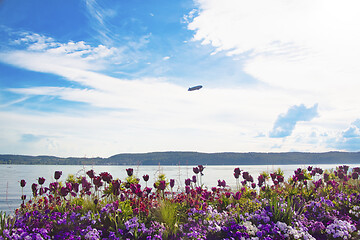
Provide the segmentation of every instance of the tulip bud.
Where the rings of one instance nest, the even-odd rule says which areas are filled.
[[[26,183],[26,181],[24,179],[20,181],[20,185],[21,187],[25,187]]]
[[[131,168],[130,168],[126,169],[126,170],[129,177],[133,175],[133,169]]]
[[[170,187],[173,188],[175,183],[175,180],[174,179],[170,179]]]

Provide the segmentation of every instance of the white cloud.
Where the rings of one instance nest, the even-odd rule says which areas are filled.
[[[256,0],[252,1],[236,0],[217,1],[213,0],[198,0],[199,10],[198,15],[189,23],[188,28],[194,31],[193,41],[198,41],[205,45],[210,45],[214,48],[213,55],[222,52],[235,59],[241,59],[239,67],[243,68],[245,72],[264,83],[268,88],[269,94],[276,98],[280,97],[273,90],[286,91],[288,95],[284,94],[282,100],[290,105],[303,103],[310,106],[318,103],[319,117],[308,123],[296,127],[291,137],[282,142],[275,143],[285,149],[291,149],[291,145],[298,146],[309,143],[308,148],[325,149],[326,141],[334,136],[350,122],[359,117],[358,104],[360,97],[358,90],[360,86],[360,69],[357,65],[360,54],[360,31],[360,16],[358,12],[360,2],[355,0],[342,1],[338,0],[321,1],[315,0],[276,1]],[[283,112],[285,107],[281,104],[271,106],[272,111]],[[315,145],[313,140],[308,133],[313,131],[318,132],[318,141]]]

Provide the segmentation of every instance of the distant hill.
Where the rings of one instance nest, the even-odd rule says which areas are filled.
[[[272,165],[295,164],[353,164],[360,163],[360,152],[337,152],[315,153],[294,152],[282,153],[236,153],[232,152],[216,153],[184,152],[150,152],[152,153],[119,154],[106,158],[74,158],[76,157],[63,158],[52,156],[37,156],[15,155],[0,155],[0,164],[13,164],[66,165],[159,165],[196,165],[200,164],[205,165]]]

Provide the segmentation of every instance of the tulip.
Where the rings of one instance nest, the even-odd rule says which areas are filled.
[[[188,178],[189,179],[185,179],[185,185],[188,186],[191,184],[191,180]]]
[[[54,176],[55,179],[57,180],[61,177],[62,173],[62,171],[55,171]]]
[[[159,184],[158,189],[163,190],[165,190],[166,186],[166,182],[164,181],[160,181]]]
[[[202,173],[204,169],[203,165],[198,165],[198,168],[201,173]]]
[[[147,174],[143,176],[144,181],[147,182],[149,179],[149,174],[148,176]]]
[[[22,195],[21,198],[22,201],[25,201],[26,199],[26,195]]]
[[[133,175],[133,169],[131,168],[130,168],[126,169],[126,170],[129,177]]]
[[[170,187],[173,188],[175,183],[175,180],[174,179],[170,179]]]
[[[112,179],[112,175],[110,173],[106,172],[102,172],[101,174],[100,172],[100,176],[102,179],[103,180],[108,183],[110,183]]]
[[[104,184],[101,182],[101,178],[99,176],[95,176],[93,179],[93,181],[94,185],[98,188],[102,186]]]
[[[91,179],[95,177],[95,173],[94,170],[90,170],[86,172],[86,173]]]
[[[44,184],[45,180],[45,178],[41,177],[39,177],[38,182],[40,185]]]
[[[357,172],[353,172],[352,175],[353,180],[354,179],[358,179],[359,175]]]
[[[195,175],[193,176],[192,177],[192,182],[196,183],[197,181],[197,179]]]
[[[254,190],[256,188],[256,184],[254,183],[252,183],[251,186]]]
[[[26,181],[24,179],[20,181],[20,185],[21,187],[25,187],[26,183]]]
[[[37,187],[38,185],[34,183],[32,185],[32,191],[34,196],[37,196]]]
[[[193,170],[194,173],[197,174],[200,172],[198,167],[194,167]]]
[[[241,171],[240,168],[235,168],[234,170],[234,174],[240,175]]]

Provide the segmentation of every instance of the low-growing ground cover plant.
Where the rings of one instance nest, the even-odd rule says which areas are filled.
[[[238,168],[234,169],[236,188],[231,189],[224,180],[218,180],[218,185],[210,188],[202,184],[202,177],[206,169],[200,165],[193,168],[194,176],[185,180],[183,189],[177,186],[174,179],[168,179],[160,173],[153,186],[148,186],[149,175],[141,176],[142,180],[134,175],[133,168],[126,169],[127,178],[119,179],[106,172],[98,174],[91,170],[78,177],[71,175],[65,180],[61,180],[62,172],[57,170],[54,174],[54,182],[46,183],[46,179],[39,177],[37,182],[31,184],[32,196],[21,195],[22,203],[12,216],[0,213],[0,239],[184,239],[317,239],[360,239],[360,191],[359,180],[360,168],[351,169],[347,166],[340,166],[335,170],[324,170],[310,166],[305,169],[298,168],[292,177],[285,179],[281,170],[270,173],[264,172],[255,178],[248,173]],[[19,180],[22,189],[30,185],[24,180]],[[141,185],[143,179],[145,186]]]

